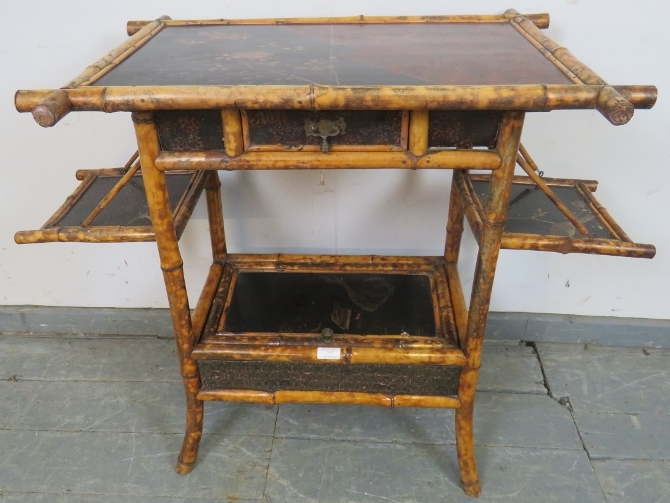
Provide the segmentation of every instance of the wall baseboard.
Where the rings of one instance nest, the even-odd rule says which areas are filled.
[[[542,313],[524,313],[490,312],[486,335],[487,340],[521,340],[541,342],[574,343],[590,343],[603,345],[670,348],[670,320],[583,316]],[[73,336],[132,336],[173,337],[173,332],[168,309],[55,307],[47,306],[0,306],[0,334],[66,335]]]

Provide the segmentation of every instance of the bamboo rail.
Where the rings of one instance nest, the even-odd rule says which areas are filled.
[[[329,364],[362,364],[366,363],[377,364],[430,365],[463,366],[466,362],[463,352],[459,349],[419,348],[402,348],[362,347],[350,346],[340,347],[340,358],[331,360],[319,359],[317,355],[317,346],[296,346],[256,345],[242,344],[238,345],[228,344],[211,344],[206,342],[197,344],[192,352],[192,357],[198,360],[239,360],[295,362],[307,362]],[[332,341],[323,347],[338,347]]]
[[[213,401],[211,400],[261,403],[272,405],[286,403],[334,403],[385,406],[390,407],[417,407],[450,408],[457,409],[461,406],[458,398],[446,396],[393,395],[348,392],[291,391],[282,391],[270,392],[251,390],[201,390],[196,397],[200,400]]]
[[[157,157],[155,163],[157,168],[163,171],[191,169],[206,170],[232,170],[317,169],[460,169],[473,167],[477,169],[496,170],[500,164],[500,157],[495,151],[465,150],[450,150],[446,151],[430,151],[421,157],[417,157],[407,152],[330,152],[325,155],[320,152],[256,152],[248,151],[236,157],[231,157],[222,152],[161,152]]]
[[[298,86],[118,86],[111,87],[87,86],[66,90],[70,111],[102,111],[107,112],[188,109],[206,109],[229,108],[258,109],[266,108],[316,110],[371,109],[396,109],[509,110],[542,111],[565,109],[595,109],[602,89],[602,85],[567,85],[448,86],[391,86],[377,87],[363,86],[345,87],[312,85]],[[657,93],[656,86],[611,86],[636,108],[651,108],[656,101]],[[15,106],[18,112],[29,112],[52,94],[55,90],[19,90],[15,95]]]
[[[505,23],[514,17],[519,16],[518,12],[510,10],[501,15],[455,15],[433,16],[362,16],[311,18],[232,19],[198,20],[168,20],[165,24],[169,26],[197,26],[220,25],[273,25],[330,24],[396,24],[419,23],[433,24],[438,23]],[[544,29],[549,27],[550,17],[546,12],[536,14],[523,14],[528,19],[538,27]],[[127,22],[126,29],[128,35],[132,35],[144,27],[150,21],[132,20]]]
[[[553,186],[572,187],[581,182],[591,192],[596,192],[598,185],[598,180],[592,180],[570,179],[543,177],[543,180],[548,184]],[[522,184],[535,186],[535,184],[529,177],[521,175],[515,175],[513,178],[513,184]],[[474,181],[490,182],[490,175],[486,174],[468,174],[467,179]]]

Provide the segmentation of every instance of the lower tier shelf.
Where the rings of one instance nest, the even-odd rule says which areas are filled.
[[[459,376],[466,359],[459,345],[446,265],[443,257],[248,255],[229,255],[225,264],[214,265],[194,317],[194,327],[201,327],[201,336],[192,353],[199,364],[202,379],[201,398],[240,400],[240,393],[251,401],[332,401],[354,403],[377,403],[380,399],[386,405],[419,405],[424,402],[437,406],[456,407]]]

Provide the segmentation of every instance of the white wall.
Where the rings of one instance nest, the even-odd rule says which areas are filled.
[[[492,310],[655,318],[668,318],[665,306],[670,305],[670,259],[668,155],[670,109],[667,97],[669,41],[667,23],[670,8],[667,2],[646,2],[569,0],[565,2],[520,1],[515,5],[497,1],[362,1],[341,0],[262,2],[257,0],[184,2],[171,0],[96,2],[88,1],[3,3],[0,22],[2,182],[0,186],[0,306],[17,304],[78,306],[162,307],[167,305],[154,244],[46,244],[17,246],[13,241],[14,231],[38,228],[76,186],[75,169],[121,166],[135,148],[129,114],[72,113],[51,130],[38,127],[29,114],[18,115],[11,100],[16,89],[57,88],[125,39],[125,22],[130,19],[151,19],[166,13],[175,19],[397,14],[500,13],[511,6],[524,13],[551,11],[552,19],[547,35],[568,48],[612,84],[656,84],[661,99],[652,111],[637,111],[629,125],[614,127],[595,111],[570,111],[528,114],[523,141],[548,176],[593,178],[602,182],[596,195],[634,240],[656,244],[658,253],[654,260],[512,251],[502,251],[492,302]],[[450,172],[323,171],[324,186],[318,172],[247,172],[221,173],[228,239],[230,251],[416,254],[440,254],[444,244]],[[210,260],[204,207],[199,205],[181,241],[191,301],[194,305]],[[461,267],[465,278],[473,269],[475,246],[468,235]]]

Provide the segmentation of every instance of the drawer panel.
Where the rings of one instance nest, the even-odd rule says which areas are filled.
[[[220,110],[164,110],[155,112],[154,118],[162,151],[220,151],[224,150],[222,116]]]
[[[378,111],[325,111],[285,110],[247,110],[242,115],[245,143],[247,150],[260,150],[283,151],[290,150],[319,151],[322,141],[321,137],[307,136],[305,129],[306,121],[318,122],[324,120],[336,122],[341,118],[346,125],[344,134],[328,137],[328,143],[332,151],[378,150],[376,151],[402,150],[406,149],[408,112],[390,110]]]
[[[502,111],[488,111],[432,110],[429,114],[429,129],[428,148],[448,148],[467,149],[475,147],[495,148],[500,124],[502,117]]]

